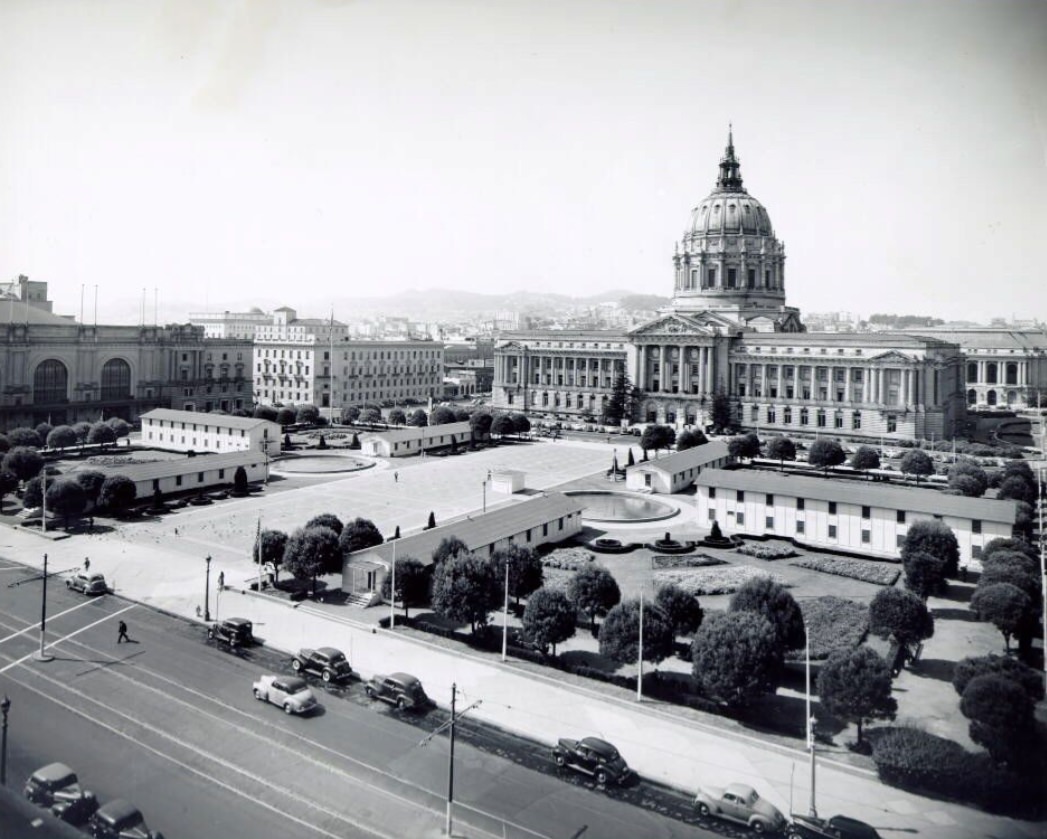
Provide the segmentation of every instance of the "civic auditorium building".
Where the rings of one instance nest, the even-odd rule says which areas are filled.
[[[728,395],[737,424],[769,434],[830,433],[853,438],[948,438],[961,430],[968,404],[1027,404],[1034,376],[1047,376],[1042,356],[1047,340],[1029,343],[1020,356],[1008,352],[1008,367],[967,362],[957,334],[867,333],[808,333],[797,309],[786,304],[785,246],[776,236],[766,209],[745,188],[730,134],[714,190],[696,206],[673,256],[674,284],[671,304],[654,320],[628,331],[518,331],[501,333],[495,347],[494,407],[574,418],[588,413],[598,418],[610,398],[616,370],[623,369],[642,394],[637,420],[677,426],[709,425],[713,395]],[[995,375],[1016,385],[990,394],[987,385]]]

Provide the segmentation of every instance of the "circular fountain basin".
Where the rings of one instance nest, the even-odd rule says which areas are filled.
[[[594,521],[617,522],[647,522],[670,518],[678,513],[677,508],[667,503],[648,497],[623,492],[603,491],[567,491],[566,494],[580,501],[584,506],[582,518]]]
[[[309,454],[285,456],[271,463],[271,469],[276,472],[291,474],[323,474],[351,472],[371,468],[375,465],[373,461],[363,457],[338,453],[324,454],[313,453]]]

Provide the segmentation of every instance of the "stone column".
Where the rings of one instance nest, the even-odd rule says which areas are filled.
[[[777,368],[777,387],[778,399],[785,399],[784,384],[784,365],[779,361]]]
[[[916,372],[914,368],[910,372],[910,404],[915,407],[918,403],[918,385]]]
[[[690,379],[689,370],[688,348],[684,345],[680,345],[679,349],[680,359],[680,364],[679,389],[681,394],[689,392],[689,383]]]

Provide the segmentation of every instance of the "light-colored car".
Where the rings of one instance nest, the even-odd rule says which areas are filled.
[[[295,676],[271,675],[263,675],[253,684],[253,692],[256,699],[269,702],[280,707],[288,714],[303,714],[316,707],[317,702],[312,692],[302,678]]]
[[[66,586],[71,590],[82,592],[87,595],[105,594],[108,590],[104,576],[100,573],[94,573],[78,572],[65,579]]]
[[[783,814],[774,806],[760,797],[754,788],[744,784],[735,783],[722,787],[701,787],[698,792],[694,801],[694,806],[702,816],[710,815],[744,824],[757,833],[783,831],[788,823]]]

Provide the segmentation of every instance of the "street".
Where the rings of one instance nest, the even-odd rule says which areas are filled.
[[[200,627],[108,595],[92,600],[66,591],[59,577],[49,580],[47,642],[54,661],[42,663],[31,658],[39,645],[40,580],[7,585],[33,575],[6,567],[0,588],[0,687],[11,699],[7,773],[9,788],[18,789],[32,770],[56,759],[71,765],[102,803],[120,796],[139,805],[151,827],[170,837],[244,836],[369,837],[437,836],[442,832],[447,778],[447,736],[440,734],[425,748],[419,742],[448,715],[437,710],[418,720],[367,700],[360,685],[327,689],[312,683],[322,709],[309,717],[291,717],[252,698],[251,683],[262,672],[290,672],[287,658],[258,647],[237,656],[206,642]],[[590,837],[695,835],[695,826],[630,804],[641,791],[592,790],[587,783],[557,778],[544,751],[511,754],[513,741],[475,746],[469,740],[484,737],[463,725],[456,746],[456,833],[527,837],[584,835]],[[127,621],[131,643],[118,645],[116,623]]]

